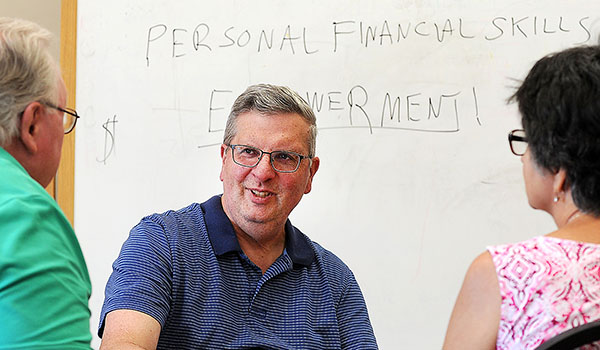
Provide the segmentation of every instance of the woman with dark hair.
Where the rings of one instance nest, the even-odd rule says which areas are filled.
[[[476,258],[469,268],[451,316],[443,349],[534,349],[545,341],[566,330],[595,320],[600,319],[600,48],[595,46],[573,48],[544,57],[536,63],[511,99],[517,101],[522,119],[523,130],[514,130],[508,135],[512,153],[521,157],[526,191],[530,207],[548,212],[558,226],[556,231],[522,242],[491,247]]]

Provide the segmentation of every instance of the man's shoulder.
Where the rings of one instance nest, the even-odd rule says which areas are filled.
[[[315,254],[315,258],[309,269],[309,274],[313,274],[313,276],[321,276],[317,278],[325,278],[332,294],[333,300],[339,301],[348,291],[358,287],[354,274],[349,267],[343,260],[330,250],[324,247],[318,243],[303,235],[312,248]]]
[[[34,201],[37,203],[44,202],[50,204],[54,201],[41,185],[36,181],[12,158],[8,158],[9,154],[5,150],[0,150],[0,167],[3,173],[0,182],[0,201],[4,203],[16,199],[20,201]]]
[[[54,224],[58,223],[66,228],[70,229],[70,225],[57,203],[37,182],[27,175],[25,176],[3,178],[0,182],[0,216],[14,223],[18,221],[27,222],[38,222],[38,224]],[[4,224],[7,223],[5,219]]]
[[[154,213],[143,217],[137,225],[131,231],[131,235],[142,235],[152,237],[163,237],[169,241],[179,241],[183,238],[195,236],[206,232],[206,228],[202,209],[199,203],[193,203],[185,207],[174,210],[169,210],[159,213]]]
[[[159,213],[154,213],[146,216],[140,221],[144,222],[147,221],[159,223],[163,224],[166,223],[183,223],[192,222],[203,218],[204,214],[199,203],[194,203],[182,208],[169,210]]]
[[[335,253],[316,242],[311,240],[307,237],[314,250],[317,257],[321,259],[325,263],[334,265],[347,266]]]
[[[324,247],[318,243],[312,240],[307,236],[298,230],[298,231],[308,243],[314,251],[316,259],[316,263],[320,265],[327,271],[329,275],[334,275],[343,276],[347,274],[351,274],[351,270],[345,262],[334,253],[330,250]]]

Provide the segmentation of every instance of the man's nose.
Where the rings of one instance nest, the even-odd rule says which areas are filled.
[[[253,169],[256,176],[261,180],[270,178],[274,176],[276,172],[274,168],[272,166],[271,161],[270,154],[264,153],[261,159],[258,163]]]

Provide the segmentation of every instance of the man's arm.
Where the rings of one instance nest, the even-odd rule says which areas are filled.
[[[102,349],[156,349],[162,326],[169,313],[170,298],[172,282],[171,260],[169,246],[160,217],[154,216],[145,218],[131,230],[128,238],[125,242],[118,257],[113,264],[113,271],[107,283],[105,291],[105,299],[101,314],[98,334],[102,339]]]
[[[340,334],[342,349],[347,350],[374,350],[378,349],[372,326],[370,322],[365,301],[359,286],[353,274],[350,272],[345,283],[344,291],[338,307],[337,314],[340,330]]]
[[[100,350],[152,350],[156,349],[161,328],[159,322],[152,317],[144,313],[132,310],[115,310],[108,313],[105,320],[105,326]]]
[[[501,296],[494,264],[490,252],[484,252],[475,259],[468,270],[451,316],[443,348],[444,350],[461,349],[495,349],[500,318]]]

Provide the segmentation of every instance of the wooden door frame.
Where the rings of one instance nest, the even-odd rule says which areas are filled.
[[[76,71],[77,17],[77,0],[61,0],[60,51],[60,65],[67,90],[67,105],[74,109],[76,105]],[[49,191],[54,197],[70,222],[74,226],[74,193],[75,139],[76,129],[64,137],[61,160],[57,174],[54,181],[49,186]]]

